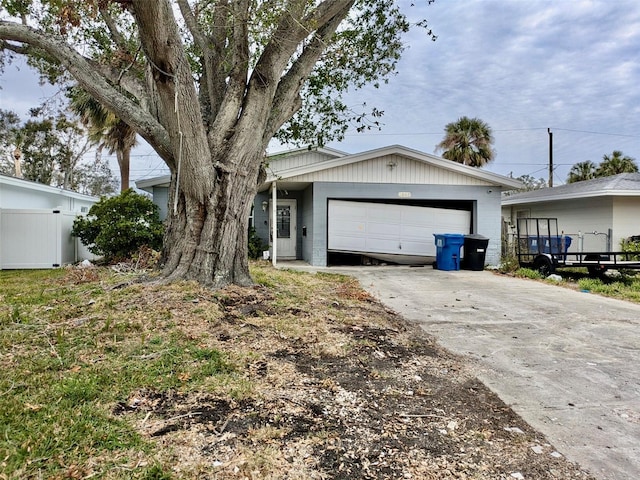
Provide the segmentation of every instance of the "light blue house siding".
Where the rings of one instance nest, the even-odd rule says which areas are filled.
[[[315,241],[314,232],[321,231],[314,227],[314,201],[313,203],[314,186],[312,185],[303,190],[303,202],[301,210],[302,212],[302,225],[307,228],[302,239],[302,258],[309,263],[313,265],[314,252],[313,246]],[[324,265],[326,265],[326,251],[325,254],[325,261]]]
[[[169,191],[168,187],[154,187],[152,191],[153,201],[159,208],[159,215],[162,220],[167,219],[168,211]]]

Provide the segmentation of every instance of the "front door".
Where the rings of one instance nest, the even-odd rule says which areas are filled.
[[[276,217],[277,239],[277,259],[296,259],[296,200],[277,200]]]

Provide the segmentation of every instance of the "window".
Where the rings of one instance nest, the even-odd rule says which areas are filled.
[[[284,206],[279,205],[277,208],[277,215],[276,219],[277,229],[277,238],[290,238],[291,222],[291,206],[288,205]]]

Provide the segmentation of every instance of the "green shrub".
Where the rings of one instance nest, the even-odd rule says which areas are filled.
[[[621,250],[624,252],[636,253],[637,255],[630,256],[629,260],[640,260],[640,241],[634,241],[623,239],[621,242]]]
[[[257,234],[254,227],[249,227],[248,246],[248,254],[249,258],[253,259],[257,259],[262,258],[263,251],[267,249],[268,247]]]
[[[72,235],[79,237],[92,253],[103,256],[109,261],[130,257],[142,247],[146,246],[154,250],[159,250],[162,246],[162,240],[164,227],[159,218],[158,207],[148,198],[129,189],[118,196],[108,198],[104,197],[97,203],[92,206],[86,217],[78,217],[74,222]]]

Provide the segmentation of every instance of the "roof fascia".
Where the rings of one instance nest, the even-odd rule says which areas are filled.
[[[334,157],[344,157],[350,155],[346,152],[335,149],[327,147],[315,147],[311,149],[305,148],[301,148],[276,152],[272,154],[267,155],[267,159],[276,159],[279,157],[285,157],[294,156],[302,153],[306,153],[312,151],[325,154]]]
[[[147,189],[151,189],[154,187],[159,186],[170,185],[171,175],[164,175],[162,176],[139,180],[135,182],[136,187],[142,190],[152,192]]]
[[[55,187],[32,181],[4,175],[0,175],[0,184],[15,186],[21,188],[52,194],[62,195],[69,198],[91,201],[95,202],[99,200],[98,197],[87,195],[69,190]]]
[[[615,196],[631,197],[640,196],[640,191],[626,190],[599,190],[601,191],[587,192],[582,192],[567,194],[556,194],[537,197],[532,197],[517,199],[518,198],[505,197],[502,201],[502,205],[516,205],[534,203],[538,203],[562,200],[578,199],[598,197]]]

